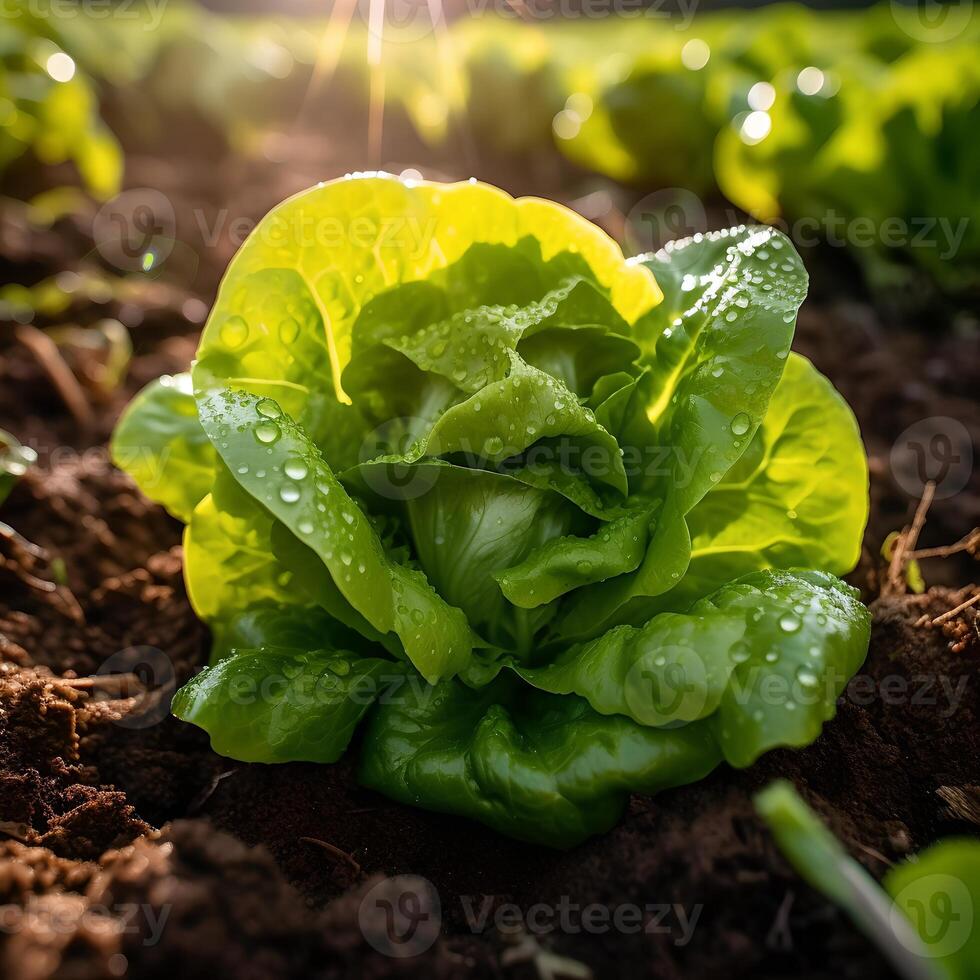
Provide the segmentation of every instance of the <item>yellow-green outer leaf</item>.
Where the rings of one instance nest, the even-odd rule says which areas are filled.
[[[315,342],[325,349],[335,392],[343,399],[340,376],[350,357],[351,324],[368,299],[395,285],[423,279],[460,258],[467,248],[477,242],[511,245],[528,234],[539,241],[545,260],[560,252],[575,251],[589,263],[598,281],[609,289],[612,303],[630,323],[662,299],[652,272],[640,266],[626,266],[619,246],[595,225],[560,204],[533,198],[515,199],[495,188],[474,181],[453,184],[411,183],[380,175],[355,175],[318,186],[289,199],[264,217],[230,264],[201,341],[194,378],[197,390],[227,384],[276,397],[288,413],[303,423],[310,394],[308,363],[291,355],[291,348]],[[273,294],[261,279],[273,270],[284,279]],[[295,332],[299,334],[286,343],[281,331]]]

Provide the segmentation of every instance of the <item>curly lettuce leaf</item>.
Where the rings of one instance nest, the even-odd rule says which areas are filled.
[[[218,462],[212,491],[195,508],[184,534],[184,574],[190,600],[197,614],[219,631],[221,624],[237,617],[254,607],[266,604],[289,605],[298,601],[291,571],[276,559],[272,546],[272,534],[275,518],[256,503],[236,482],[222,461]]]
[[[660,613],[642,627],[619,626],[593,642],[569,648],[544,667],[516,667],[521,677],[542,691],[583,696],[599,713],[624,715],[643,725],[664,725],[714,716],[711,722],[728,762],[746,767],[764,752],[779,745],[809,745],[835,710],[836,699],[867,655],[871,619],[854,589],[830,575],[814,572],[764,572],[746,575],[695,604],[688,613]]]
[[[203,670],[177,692],[171,705],[174,715],[209,732],[214,752],[241,761],[270,763],[290,761],[335,762],[342,756],[361,718],[386,690],[403,682],[406,666],[391,660],[361,657],[343,651],[294,649],[277,647],[238,651]]]
[[[837,698],[865,660],[870,638],[871,615],[859,599],[859,592],[829,574],[816,571],[754,572],[715,594],[712,602],[721,612],[749,612],[752,624],[747,634],[747,657],[738,663],[711,724],[728,763],[738,767],[748,766],[771,747],[806,747],[818,737],[824,723],[835,715]]]
[[[324,430],[323,403],[330,398],[346,399],[340,377],[350,359],[352,327],[365,303],[395,285],[430,279],[459,260],[473,244],[514,246],[529,236],[536,242],[545,263],[561,253],[573,254],[608,291],[615,309],[630,322],[661,299],[654,277],[645,268],[625,266],[618,246],[595,226],[566,208],[535,198],[514,199],[499,190],[473,181],[455,184],[411,183],[376,174],[332,181],[285,201],[262,220],[229,265],[201,341],[194,376],[196,390],[233,386],[272,397],[318,441]],[[463,308],[482,304],[471,302],[473,272],[460,273],[467,287]],[[304,344],[305,357],[290,356],[296,342]],[[446,291],[453,296],[455,282],[449,280]],[[507,302],[497,295],[490,302]]]
[[[524,560],[496,573],[495,577],[501,593],[512,605],[525,609],[535,609],[575,589],[633,571],[640,565],[649,543],[651,512],[647,507],[640,506],[632,511],[605,524],[590,537],[570,535],[555,538],[537,547]]]
[[[568,531],[576,518],[573,506],[553,492],[536,490],[506,475],[446,465],[436,470],[430,490],[407,501],[406,511],[419,562],[430,582],[447,601],[463,610],[473,627],[494,644],[526,652],[543,614],[531,617],[509,604],[498,586],[496,576],[500,570],[517,563],[540,542],[554,539]],[[546,618],[555,611],[544,611]]]
[[[655,476],[647,482],[663,501],[644,560],[634,573],[589,587],[558,625],[559,637],[570,639],[594,635],[630,616],[628,602],[659,595],[676,585],[688,569],[692,549],[686,516],[742,456],[766,414],[769,402],[785,368],[798,309],[806,293],[807,275],[790,241],[770,228],[741,228],[701,235],[673,244],[655,255],[638,258],[664,282],[664,301],[636,325],[638,335],[647,348],[650,373],[643,383],[649,399],[644,406],[645,417],[657,427],[654,447],[660,455]]]
[[[854,590],[830,576],[812,572],[752,574],[696,605],[689,615],[661,614],[640,630],[621,627],[538,668],[505,663],[536,692],[504,674],[472,691],[457,683],[441,684],[416,699],[379,707],[369,724],[361,758],[360,780],[393,798],[471,817],[513,836],[560,847],[571,846],[614,823],[629,791],[651,793],[701,777],[723,758],[736,767],[746,766],[771,747],[809,745],[834,711],[836,698],[866,656],[871,618]]]
[[[244,392],[216,391],[200,400],[200,421],[235,480],[258,503],[316,552],[344,599],[380,633],[395,632],[415,666],[430,682],[455,673],[468,661],[472,647],[472,636],[463,614],[443,601],[418,574],[389,560],[369,519],[348,495],[305,432],[272,400]],[[431,637],[423,627],[427,624],[440,626],[437,634]]]
[[[199,422],[190,375],[164,376],[150,383],[135,397],[123,414],[113,434],[110,447],[113,460],[132,477],[145,494],[163,505],[173,516],[188,524],[195,508],[209,493],[215,478],[215,452]]]
[[[630,791],[653,792],[702,779],[719,761],[719,751],[704,723],[673,729],[649,729],[621,716],[604,716],[594,712],[582,698],[553,696],[523,688],[512,678],[503,677],[475,692],[457,681],[445,682],[424,692],[408,689],[405,695],[378,706],[368,720],[358,773],[361,783],[401,802],[473,818],[515,838],[554,847],[571,847],[594,834],[608,830],[620,818]]]
[[[856,566],[869,507],[867,461],[854,415],[832,385],[803,356],[791,354],[762,425],[744,455],[725,477],[691,512],[687,521],[692,535],[692,560],[681,584],[664,598],[678,604],[698,597],[747,572],[765,568],[807,567],[842,575]]]
[[[642,725],[660,726],[712,717],[712,727],[728,762],[743,767],[774,746],[803,746],[815,740],[824,722],[834,714],[836,699],[867,655],[871,619],[856,590],[823,572],[761,572],[749,574],[696,603],[687,614],[660,613],[640,628],[622,626],[589,643],[569,648],[546,666],[516,668],[518,674],[535,687],[556,694],[574,694],[585,698],[594,709],[604,714],[622,714]]]

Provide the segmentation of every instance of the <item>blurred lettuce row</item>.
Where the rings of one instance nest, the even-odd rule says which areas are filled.
[[[793,224],[809,237],[845,241],[875,286],[890,287],[902,278],[894,256],[949,293],[980,289],[980,213],[973,189],[979,168],[974,134],[980,124],[980,16],[974,16],[947,40],[917,41],[893,3],[860,12],[816,12],[790,5],[695,17],[690,26],[630,20],[538,25],[485,19],[454,24],[465,104],[463,122],[499,149],[532,153],[552,140],[574,163],[642,188],[683,188],[703,197],[719,192],[760,222]],[[431,95],[422,114],[409,107],[424,132],[433,133]]]
[[[14,3],[5,8],[0,43],[0,173],[28,151],[43,164],[59,164],[70,161],[75,167],[84,186],[97,198],[106,199],[118,192],[121,183],[123,164],[120,146],[99,115],[98,84],[68,52],[76,47],[60,30],[60,18],[47,18],[31,13],[28,4]],[[67,18],[68,22],[77,22],[82,18]]]
[[[915,279],[953,293],[980,289],[980,215],[974,187],[977,170],[976,130],[980,116],[980,14],[952,22],[956,30],[928,30],[898,3],[883,3],[874,8],[847,12],[813,11],[785,3],[750,11],[706,13],[684,24],[650,17],[532,23],[492,16],[466,18],[434,28],[423,4],[409,18],[385,25],[379,67],[385,76],[386,118],[408,118],[423,138],[437,144],[459,130],[480,149],[529,158],[558,149],[572,162],[644,189],[683,188],[706,199],[720,193],[760,222],[794,225],[802,238],[843,240],[882,292]],[[310,129],[344,111],[360,120],[370,95],[369,33],[356,17],[348,24],[336,9],[332,18],[225,16],[177,0],[160,9],[141,6],[124,17],[84,15],[26,27],[72,56],[81,73],[113,86],[113,98],[133,135],[165,130],[171,114],[191,112],[225,136],[236,151],[278,157],[275,136],[294,122],[299,106]],[[83,97],[59,95],[77,107]]]
[[[551,201],[518,199],[476,182],[447,185],[357,175],[314,188],[283,203],[262,221],[227,269],[191,375],[160,379],[137,396],[114,433],[113,456],[147,493],[186,523],[185,572],[191,601],[215,635],[212,664],[176,694],[174,713],[208,731],[217,752],[248,761],[336,761],[360,728],[360,779],[397,800],[475,818],[514,837],[568,847],[616,823],[632,791],[650,792],[699,779],[722,761],[745,767],[771,747],[808,745],[834,713],[837,696],[866,656],[870,618],[855,591],[835,577],[855,565],[868,509],[866,460],[853,416],[829,382],[789,348],[807,277],[788,239],[768,228],[739,228],[694,238],[628,263],[612,240],[581,217]]]

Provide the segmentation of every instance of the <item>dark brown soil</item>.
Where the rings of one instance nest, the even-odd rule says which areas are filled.
[[[164,715],[169,692],[205,662],[209,637],[188,605],[181,577],[180,528],[109,464],[104,445],[120,409],[151,377],[185,368],[194,352],[201,300],[208,302],[235,243],[229,236],[204,249],[200,219],[211,228],[220,209],[253,219],[288,193],[361,162],[359,147],[310,139],[299,144],[292,167],[134,159],[127,179],[163,189],[175,204],[179,238],[202,259],[191,277],[167,273],[141,303],[82,303],[70,313],[79,323],[116,315],[129,325],[137,353],[122,391],[96,400],[89,431],[82,430],[11,324],[0,324],[0,425],[39,450],[40,463],[15,489],[0,513],[0,588],[0,912],[0,975],[16,980],[52,977],[199,977],[580,976],[685,978],[890,977],[884,962],[840,912],[799,881],[778,853],[751,805],[751,794],[778,775],[791,779],[873,874],[950,832],[976,833],[980,746],[980,633],[975,612],[966,612],[946,631],[915,625],[952,607],[977,570],[970,555],[925,561],[928,595],[876,599],[870,656],[819,741],[803,752],[774,751],[747,772],[720,770],[699,784],[633,803],[620,827],[572,852],[557,853],[518,844],[475,825],[396,805],[355,785],[348,766],[243,765],[214,756],[201,732]],[[852,580],[875,599],[882,540],[910,520],[918,497],[897,479],[888,460],[892,445],[909,426],[932,416],[959,419],[980,448],[980,350],[964,325],[884,323],[851,283],[820,289],[801,315],[797,347],[830,376],[857,413],[871,460],[873,504],[864,557]],[[0,252],[4,281],[29,282],[92,262],[84,221],[41,235],[12,213],[0,217]],[[975,469],[962,490],[936,498],[919,545],[949,544],[980,522],[980,479]],[[487,173],[512,191],[577,197],[580,178],[548,163]],[[441,922],[441,934],[421,932],[410,959],[384,954],[385,908],[414,908],[425,927]],[[458,174],[460,165],[438,159],[434,169]],[[121,664],[134,675],[113,679]]]

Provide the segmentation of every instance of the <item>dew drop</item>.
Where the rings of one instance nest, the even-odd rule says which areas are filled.
[[[279,428],[273,421],[259,422],[254,429],[254,433],[256,438],[259,442],[267,445],[275,443],[279,439],[281,434]]]
[[[262,416],[269,419],[277,419],[281,417],[282,411],[276,402],[268,398],[264,398],[257,403],[256,410]]]
[[[732,433],[738,436],[746,435],[751,425],[751,420],[746,413],[740,412],[733,417],[731,424],[731,429]]]
[[[788,612],[782,615],[779,621],[779,625],[781,630],[786,633],[796,633],[801,627],[802,623],[798,615],[794,613]]]
[[[280,492],[280,497],[284,503],[294,503],[299,500],[301,495],[298,487],[290,483],[281,487]]]
[[[298,529],[302,535],[311,535],[314,531],[314,526],[312,522],[308,520],[301,520],[298,525]]]
[[[249,327],[246,321],[240,316],[235,315],[230,317],[225,320],[220,329],[219,333],[221,341],[227,346],[233,348],[240,347],[248,339],[249,331]]]
[[[293,344],[298,338],[300,334],[300,325],[293,317],[288,317],[279,324],[278,332],[281,342],[287,345]]]
[[[818,686],[819,679],[811,668],[805,665],[798,668],[796,672],[796,676],[797,680],[801,686],[808,689],[812,689]]]
[[[306,463],[300,459],[292,459],[287,461],[284,467],[284,472],[287,477],[294,480],[303,480],[308,474],[308,469]]]

